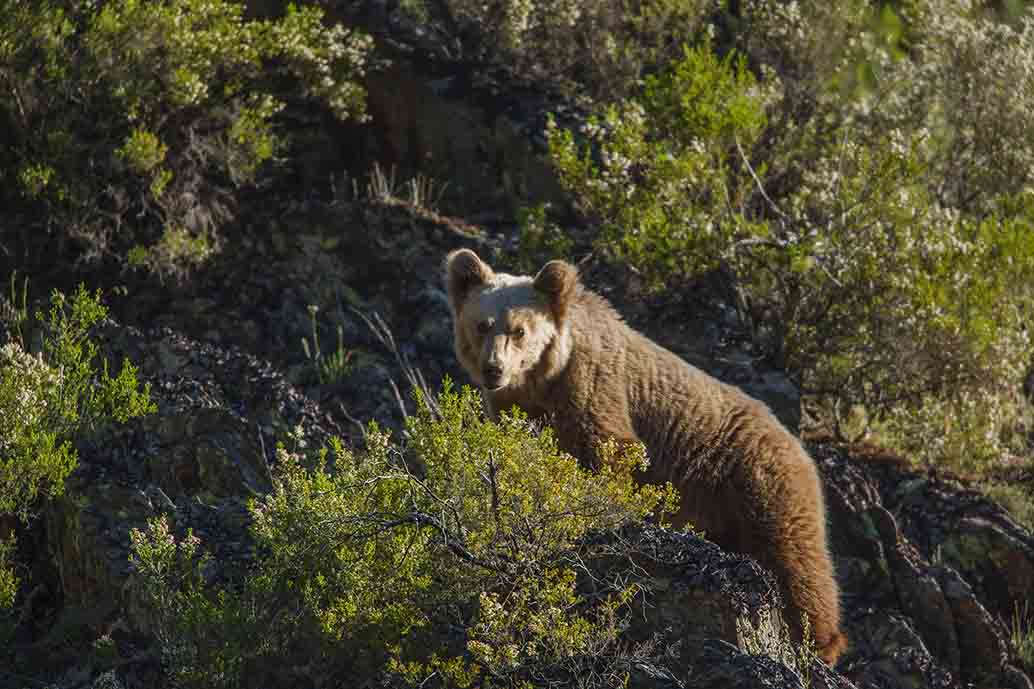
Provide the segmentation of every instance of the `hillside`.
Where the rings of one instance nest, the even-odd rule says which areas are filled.
[[[227,19],[221,2],[168,1],[169,17],[113,0],[105,24],[89,3],[5,5],[1,66],[6,153],[0,245],[0,344],[44,355],[55,376],[30,379],[14,353],[0,360],[0,562],[0,687],[339,686],[1034,688],[1034,457],[1027,390],[1034,245],[1027,149],[1034,124],[1016,113],[1034,100],[1022,55],[1034,32],[1030,16],[956,11],[959,53],[938,63],[950,28],[933,21],[938,3],[786,9],[771,3],[557,3],[555,13],[529,10],[522,41],[471,3],[322,2],[327,15],[255,28],[284,14],[280,3],[250,2],[243,19]],[[485,423],[467,397],[447,390],[469,383],[456,359],[441,261],[462,246],[520,273],[561,255],[636,328],[704,370],[764,401],[806,444],[822,474],[849,649],[833,669],[788,642],[772,575],[748,558],[644,519],[657,496],[635,487],[628,469],[600,478],[561,460],[539,428]],[[78,285],[98,291],[108,311],[82,334],[99,348],[91,381],[79,390],[82,417],[59,430],[76,457],[62,474],[28,430],[48,430],[44,386],[73,377],[52,344],[64,314]],[[966,50],[981,45],[1003,50],[1000,73],[964,72],[984,110],[973,116],[943,91],[938,70],[966,67]],[[99,393],[127,358],[154,408],[116,419],[128,392]],[[476,464],[480,447],[501,453],[500,476],[512,470],[513,524],[501,527],[497,489]],[[184,104],[177,79],[196,67],[214,94]],[[868,56],[833,54],[827,42],[856,29]],[[587,24],[629,49],[594,53]],[[954,102],[953,132],[924,130]],[[190,40],[177,38],[175,13],[198,20]],[[143,95],[87,91],[120,79]],[[261,91],[282,102],[267,112],[251,96]],[[978,114],[996,122],[994,142],[984,138]],[[133,72],[142,54],[161,78]],[[550,22],[567,12],[578,18],[561,32]],[[822,74],[824,60],[851,67]],[[899,94],[880,79],[912,84]],[[429,496],[443,512],[415,507]]]

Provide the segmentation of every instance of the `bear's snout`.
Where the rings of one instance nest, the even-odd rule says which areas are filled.
[[[485,386],[491,389],[496,389],[500,387],[502,382],[504,370],[499,364],[493,363],[488,363],[483,368],[482,372]]]

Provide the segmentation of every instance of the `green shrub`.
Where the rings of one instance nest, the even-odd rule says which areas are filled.
[[[516,255],[516,268],[527,273],[533,273],[541,267],[545,261],[551,260],[559,256],[569,255],[574,246],[574,241],[556,224],[547,218],[548,204],[542,204],[535,207],[519,209],[517,218],[519,230],[519,238]]]
[[[95,433],[113,421],[121,423],[154,410],[149,398],[149,384],[138,390],[136,367],[126,359],[117,375],[111,376],[95,342],[90,339],[90,329],[107,315],[99,294],[91,295],[81,286],[69,300],[60,293],[54,293],[48,314],[36,316],[43,322],[43,349],[31,354],[19,340],[12,340],[0,349],[0,515],[17,515],[26,519],[38,500],[62,494],[64,480],[75,467],[77,459],[72,439],[83,434]]]
[[[1029,530],[1034,531],[1034,492],[1026,488],[1022,484],[1018,485],[1002,481],[987,481],[980,486],[980,490],[991,499],[995,501],[1008,511],[1017,523]]]
[[[20,581],[15,571],[13,552],[16,543],[13,538],[0,537],[0,640],[7,641],[13,634],[15,630],[15,621],[11,612],[14,608],[18,589]]]
[[[72,440],[100,433],[113,422],[122,422],[155,410],[149,398],[149,386],[138,389],[136,368],[126,359],[117,375],[111,376],[95,342],[90,337],[91,328],[107,315],[98,295],[91,295],[81,286],[70,299],[55,291],[48,314],[36,314],[43,327],[42,350],[31,354],[21,336],[26,314],[22,311],[16,319],[16,337],[0,348],[0,516],[28,520],[41,500],[63,494],[65,480],[77,465],[77,454]],[[0,533],[0,640],[14,630],[12,613],[19,582],[14,570],[14,539]]]
[[[707,43],[700,47],[685,50],[683,57],[664,73],[648,78],[640,99],[608,106],[601,115],[590,118],[577,139],[572,131],[550,126],[549,138],[552,157],[564,186],[573,193],[585,213],[599,223],[599,248],[616,260],[625,261],[642,274],[651,288],[659,289],[674,276],[696,274],[719,264],[744,240],[767,235],[765,224],[752,222],[742,211],[742,203],[751,190],[749,178],[730,169],[736,161],[735,145],[751,146],[765,124],[762,101],[751,94],[757,83],[741,58],[716,59]]]
[[[273,159],[277,149],[275,115],[283,106],[286,83],[320,101],[344,119],[363,116],[363,93],[356,80],[361,76],[370,40],[357,32],[323,25],[321,9],[290,5],[283,17],[275,20],[244,20],[244,5],[226,0],[116,0],[107,3],[0,0],[0,123],[6,134],[0,141],[2,196],[7,211],[34,229],[80,241],[86,256],[118,256],[135,266],[145,266],[163,275],[180,273],[209,256],[220,244],[220,229],[233,214],[235,189],[256,182],[263,164]]]
[[[887,443],[918,458],[975,468],[1023,442],[1024,404],[1018,388],[1029,360],[1028,318],[1034,303],[1034,196],[1026,162],[1034,125],[1016,113],[1034,106],[1034,92],[1027,88],[1034,23],[1026,19],[1017,29],[953,12],[933,17],[936,2],[920,3],[931,23],[917,29],[891,13],[875,15],[861,6],[821,37],[808,31],[830,25],[828,12],[817,4],[754,2],[742,8],[749,32],[743,42],[763,80],[758,81],[732,53],[719,61],[706,43],[646,83],[637,100],[604,110],[577,134],[552,127],[550,149],[562,182],[599,229],[594,247],[603,255],[629,263],[652,290],[677,289],[694,276],[719,267],[736,277],[760,344],[799,381],[811,411],[841,434],[851,413]],[[982,89],[979,106],[948,76],[1000,84],[992,91]],[[991,115],[1006,123],[1004,143],[984,134],[996,130]],[[1000,53],[999,61],[977,61],[978,50]],[[1008,180],[996,174],[1000,165],[1010,171]],[[1009,37],[992,47],[988,36]],[[910,52],[899,49],[906,35]]]
[[[517,686],[541,672],[572,676],[621,656],[617,640],[622,607],[639,589],[630,571],[599,578],[591,601],[578,586],[579,564],[595,553],[585,535],[671,509],[675,497],[670,488],[638,487],[631,474],[645,461],[642,447],[606,449],[609,461],[598,475],[580,468],[575,459],[560,452],[550,432],[535,433],[521,414],[504,415],[497,425],[484,417],[478,395],[468,389],[457,394],[447,382],[434,407],[419,397],[417,415],[408,419],[405,446],[396,445],[374,425],[367,433],[367,450],[359,456],[337,444],[318,453],[309,467],[303,455],[280,446],[273,492],[251,504],[252,532],[262,558],[237,593],[211,591],[201,600],[196,577],[169,578],[173,561],[196,560],[193,542],[175,541],[163,523],[152,524],[149,534],[134,533],[134,562],[145,594],[161,623],[163,645],[187,660],[172,670],[201,684],[238,663],[243,677],[263,666],[283,666],[292,649],[302,646],[310,668],[324,678],[349,676],[353,682],[385,675],[412,681],[436,673],[449,685]],[[203,632],[192,626],[214,610],[214,619],[225,621],[228,611],[251,610],[249,623],[262,634],[238,634],[238,643],[226,644],[226,624],[209,624]]]
[[[240,605],[246,598],[221,592],[215,597],[206,596],[205,575],[211,562],[211,555],[199,549],[200,541],[189,529],[183,538],[177,539],[172,533],[167,519],[162,516],[149,520],[146,531],[135,529],[130,532],[132,552],[130,560],[136,571],[134,581],[143,599],[151,604],[156,612],[152,619],[152,630],[160,649],[162,662],[172,686],[223,687],[236,686],[244,656],[239,651],[246,642],[243,635],[264,633],[256,624],[256,610],[249,610]],[[258,648],[263,644],[259,638],[251,638]]]

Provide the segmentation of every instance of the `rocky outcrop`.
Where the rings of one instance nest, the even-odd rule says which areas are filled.
[[[269,462],[276,444],[289,429],[300,429],[303,437],[315,444],[326,443],[332,435],[345,435],[335,421],[284,379],[270,364],[238,350],[199,343],[165,328],[144,332],[109,322],[99,334],[115,361],[127,355],[140,367],[142,378],[150,383],[158,412],[104,439],[104,443],[80,449],[80,464],[66,483],[65,495],[49,504],[43,515],[41,539],[64,607],[94,611],[99,631],[134,606],[124,597],[129,576],[129,531],[144,527],[148,518],[167,512],[191,527],[215,549],[217,558],[241,561],[251,555],[245,538],[246,498],[269,489]],[[125,621],[131,627],[142,627],[142,621],[131,616]]]
[[[771,574],[747,556],[728,553],[696,535],[641,525],[622,532],[621,542],[632,549],[635,562],[644,576],[651,594],[633,609],[627,639],[640,642],[651,639],[676,651],[667,662],[663,681],[640,666],[637,681],[641,687],[670,686],[704,689],[723,687],[774,687],[826,689],[851,689],[853,685],[814,657],[802,654],[789,642],[788,631],[781,613],[782,604]]]
[[[268,242],[244,247],[182,291],[143,294],[118,309],[120,319],[155,324],[145,331],[109,322],[101,334],[113,361],[129,355],[150,383],[160,412],[112,435],[100,446],[82,448],[82,461],[63,497],[48,506],[35,540],[51,592],[90,634],[120,636],[118,681],[143,687],[154,679],[153,663],[132,660],[133,635],[117,631],[147,627],[127,595],[129,531],[159,512],[171,513],[180,527],[191,525],[220,560],[250,558],[245,499],[267,489],[274,443],[299,426],[310,444],[324,443],[332,434],[357,442],[360,432],[352,421],[374,419],[390,427],[401,420],[399,401],[408,388],[403,363],[422,370],[433,387],[447,373],[463,381],[452,357],[448,307],[438,281],[439,263],[448,247],[492,245],[495,240],[469,225],[454,223],[403,204],[369,203],[324,206],[285,214]],[[826,443],[810,446],[826,481],[833,550],[844,594],[845,623],[852,645],[835,672],[818,664],[802,669],[782,641],[778,602],[767,574],[749,559],[726,553],[695,536],[645,528],[637,535],[641,566],[654,579],[654,596],[628,631],[630,640],[661,632],[680,652],[664,664],[642,662],[627,669],[634,687],[786,686],[899,688],[1030,687],[1029,680],[1011,659],[1004,623],[1016,605],[1034,597],[1032,535],[997,505],[949,478],[907,470],[900,462],[855,459],[850,452]],[[666,333],[692,361],[741,383],[765,381],[767,373],[754,367],[734,312],[720,319],[721,297],[701,294],[711,324],[690,334]],[[337,381],[316,380],[299,341],[313,335],[309,304],[317,305],[316,319],[326,350],[332,324],[343,325],[344,346],[362,353],[365,362]],[[361,316],[379,313],[398,339],[376,335]],[[644,310],[628,307],[632,319],[650,333],[653,305]]]
[[[826,480],[834,549],[845,597],[845,607],[852,647],[839,668],[861,687],[904,686],[943,687],[1030,687],[1030,679],[1010,663],[1005,623],[1014,608],[1030,597],[1033,536],[1013,521],[1001,507],[954,481],[912,471],[887,458],[859,462],[849,459],[848,452],[824,445],[811,447]],[[966,544],[967,550],[958,550],[958,543]]]

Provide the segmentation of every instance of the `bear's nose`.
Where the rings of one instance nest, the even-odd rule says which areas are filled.
[[[490,387],[496,387],[501,379],[503,374],[503,370],[501,366],[494,364],[488,364],[483,367],[483,372],[486,384]]]

